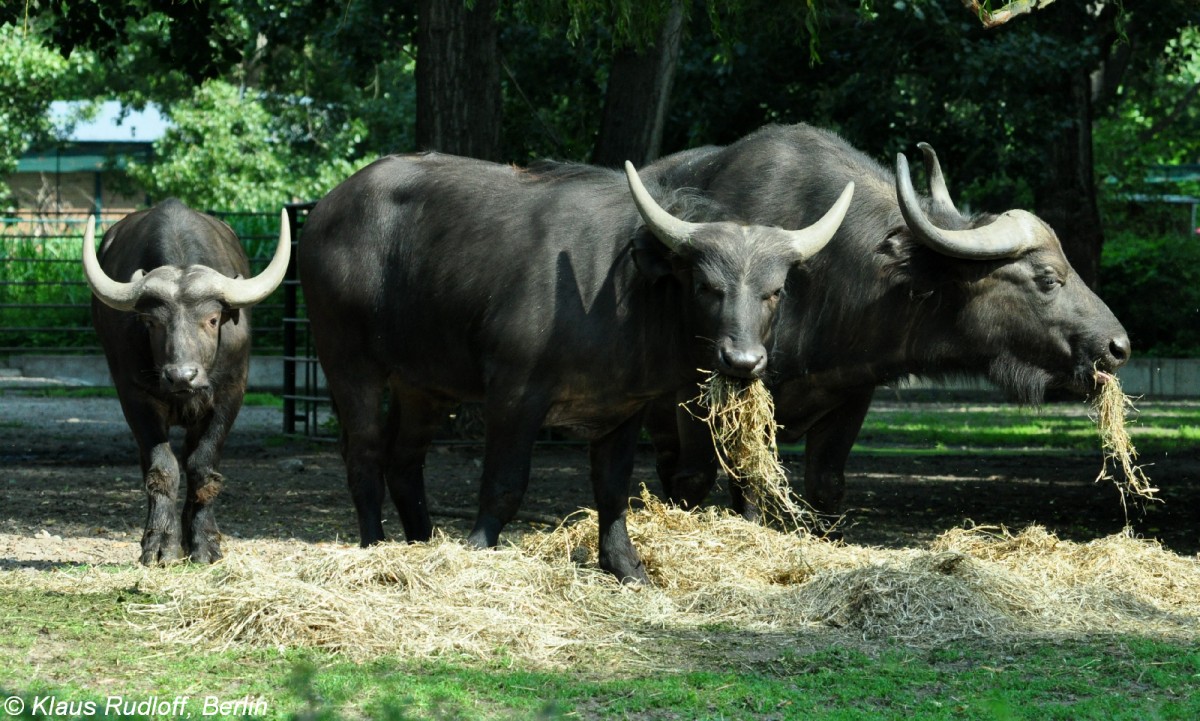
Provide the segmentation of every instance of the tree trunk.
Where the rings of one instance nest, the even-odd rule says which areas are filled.
[[[464,0],[419,0],[418,9],[416,84],[417,103],[416,136],[418,148],[490,160],[499,159],[501,109],[498,45],[498,31],[495,18],[499,0],[477,0],[469,11]]]
[[[1100,255],[1104,240],[1097,199],[1093,169],[1091,79],[1086,72],[1078,72],[1068,78],[1069,87],[1060,95],[1072,105],[1072,122],[1058,134],[1046,134],[1049,141],[1046,146],[1047,172],[1040,187],[1036,189],[1037,212],[1058,234],[1068,260],[1088,286],[1095,288],[1099,273]]]
[[[640,51],[628,47],[616,52],[612,61],[599,133],[592,157],[593,164],[610,167],[621,167],[627,159],[639,168],[657,158],[661,151],[663,132],[672,84],[678,57],[683,25],[683,9],[681,1],[675,0],[656,43]]]

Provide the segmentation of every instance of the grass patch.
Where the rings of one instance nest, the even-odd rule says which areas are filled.
[[[264,718],[489,719],[542,718],[910,719],[1188,719],[1200,717],[1200,650],[1194,645],[1127,636],[1091,641],[1047,640],[1011,645],[954,643],[930,651],[891,646],[865,647],[851,639],[799,639],[796,647],[770,657],[746,660],[744,649],[760,640],[754,631],[714,628],[705,632],[714,649],[699,657],[681,653],[677,670],[641,672],[617,664],[550,671],[521,670],[498,648],[491,662],[439,661],[385,657],[357,664],[326,652],[263,649],[220,651],[166,645],[128,623],[123,607],[145,598],[135,590],[77,594],[1,589],[0,694],[24,696],[28,709],[37,697],[52,695],[60,701],[104,703],[113,694],[132,702],[154,696],[167,700],[186,695],[191,716],[199,718],[206,695],[228,702],[245,696],[263,700]],[[723,647],[737,647],[737,663],[721,663]]]
[[[917,404],[901,407],[877,403],[868,415],[858,437],[856,450],[871,450],[886,446],[904,449],[935,449],[940,453],[960,451],[974,453],[982,449],[1028,449],[1099,453],[1101,445],[1095,423],[1087,416],[1087,406],[1080,404],[1055,404],[1036,409],[1006,405],[957,407],[944,404]],[[1126,429],[1142,455],[1194,448],[1200,443],[1200,404],[1154,404],[1149,402],[1130,421]],[[787,446],[788,451],[802,450],[802,446]]]

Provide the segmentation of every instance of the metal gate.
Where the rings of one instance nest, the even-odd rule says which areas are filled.
[[[293,243],[293,251],[285,279],[281,286],[283,293],[282,339],[283,345],[283,369],[282,396],[284,408],[283,417],[283,430],[285,434],[332,440],[336,435],[332,427],[332,407],[325,390],[324,376],[316,357],[304,304],[297,268],[295,246],[301,241],[304,223],[315,202],[286,205]]]

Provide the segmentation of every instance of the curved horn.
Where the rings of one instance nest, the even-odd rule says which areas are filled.
[[[120,282],[109,277],[101,267],[97,257],[95,246],[95,216],[91,215],[88,220],[83,241],[82,261],[85,278],[94,295],[106,305],[117,310],[127,311],[132,310],[141,296],[144,288],[143,270],[139,270],[135,272],[130,282]]]
[[[257,275],[249,279],[218,277],[214,279],[215,293],[221,297],[226,304],[232,308],[241,308],[259,303],[272,293],[284,279],[290,260],[292,241],[286,208],[281,213],[281,223],[279,239],[272,259],[266,268]]]
[[[947,230],[938,228],[930,221],[921,207],[912,183],[907,160],[903,153],[898,153],[896,161],[896,176],[897,192],[901,213],[916,239],[933,250],[952,257],[971,260],[981,260],[1014,257],[1035,244],[1036,227],[1031,216],[1023,211],[1011,211],[1000,216],[989,225],[968,230]]]
[[[928,143],[920,142],[917,146],[922,152],[926,171],[929,181],[931,197],[936,209],[942,213],[961,215],[954,204],[948,191],[943,173],[935,151]]]
[[[807,259],[813,256],[832,240],[841,224],[850,205],[854,193],[855,185],[851,180],[846,186],[837,200],[822,218],[806,228],[788,232],[793,246],[802,259]]]
[[[702,225],[680,220],[663,209],[650,195],[643,185],[637,172],[631,162],[625,161],[625,168],[630,188],[639,212],[646,224],[656,237],[674,253],[688,244],[693,235]]]

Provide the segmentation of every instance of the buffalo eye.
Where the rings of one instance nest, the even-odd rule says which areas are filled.
[[[1058,274],[1053,272],[1046,272],[1039,275],[1036,280],[1039,290],[1045,293],[1049,293],[1054,291],[1064,283]]]
[[[213,329],[217,328],[220,324],[221,318],[221,314],[217,313],[212,315],[207,318],[207,324],[209,328]]]
[[[769,302],[777,302],[781,298],[782,292],[782,288],[773,291],[763,296],[763,300]]]
[[[723,296],[722,290],[709,282],[699,279],[697,279],[694,285],[695,293],[699,295],[704,295],[712,297],[719,297]]]

